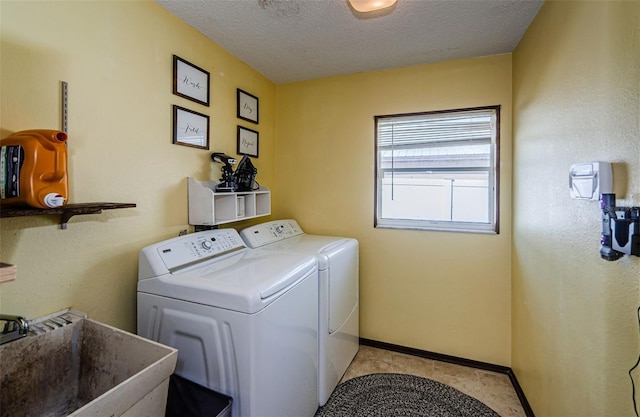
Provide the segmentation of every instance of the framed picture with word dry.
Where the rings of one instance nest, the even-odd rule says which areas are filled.
[[[257,124],[259,123],[259,98],[249,93],[238,88],[237,91],[237,117],[244,120]]]
[[[209,116],[181,107],[173,105],[173,143],[180,145],[209,150]]]
[[[210,81],[210,74],[203,69],[173,54],[173,94],[183,97],[209,107]]]

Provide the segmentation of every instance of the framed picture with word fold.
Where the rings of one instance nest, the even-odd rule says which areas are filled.
[[[181,107],[173,105],[173,143],[180,145],[209,150],[209,116]]]

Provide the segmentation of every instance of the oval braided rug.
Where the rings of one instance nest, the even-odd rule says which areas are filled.
[[[366,375],[348,380],[338,385],[325,405],[319,408],[314,417],[393,417],[397,416],[428,417],[500,417],[497,413],[481,402],[449,386],[429,379],[416,376],[403,374],[384,373]]]

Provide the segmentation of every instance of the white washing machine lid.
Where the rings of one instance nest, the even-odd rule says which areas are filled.
[[[301,254],[248,249],[237,243],[241,241],[235,230],[224,229],[197,233],[173,239],[144,248],[140,253],[138,291],[231,310],[251,314],[261,310],[299,282],[317,271],[317,260],[313,256]],[[202,241],[213,242],[213,249],[209,244],[205,251],[201,246]]]
[[[317,270],[316,259],[310,256],[288,253],[280,253],[246,249],[241,253],[230,256],[220,261],[214,261],[184,270],[138,281],[138,291],[231,310],[250,314],[258,312],[275,300],[281,294]]]

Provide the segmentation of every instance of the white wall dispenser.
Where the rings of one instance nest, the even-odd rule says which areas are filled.
[[[590,200],[599,201],[602,194],[613,193],[613,176],[611,164],[607,162],[589,162],[587,163],[580,163],[572,165],[570,171],[569,182],[570,194],[572,198],[577,199]]]

